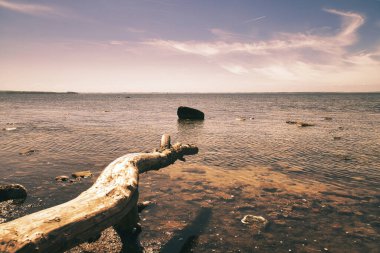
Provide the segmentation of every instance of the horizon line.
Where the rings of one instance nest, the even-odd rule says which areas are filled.
[[[280,94],[278,93],[287,94],[295,94],[293,93],[304,94],[316,93],[325,94],[335,94],[339,93],[350,94],[354,94],[358,93],[361,94],[376,93],[380,93],[380,90],[376,91],[267,91],[259,92],[261,91],[253,92],[88,92],[66,91],[38,91],[16,90],[0,90],[0,93],[33,93],[38,94],[36,93],[45,94]]]

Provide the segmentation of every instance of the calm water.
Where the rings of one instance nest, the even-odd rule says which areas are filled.
[[[107,164],[124,153],[149,151],[158,146],[161,134],[170,133],[172,140],[196,144],[201,149],[199,154],[160,172],[141,176],[141,197],[157,203],[141,214],[143,229],[140,240],[146,249],[154,252],[163,249],[197,218],[197,213],[208,213],[202,229],[182,248],[182,252],[239,252],[287,252],[291,250],[298,252],[332,251],[337,252],[379,252],[380,162],[380,94],[227,94],[219,95],[194,94],[190,95],[160,94],[148,95],[134,94],[0,94],[0,128],[17,127],[12,131],[0,131],[0,183],[21,183],[28,189],[29,195],[19,215],[69,200],[88,188]],[[181,105],[195,107],[205,112],[206,118],[204,122],[177,122],[176,108]],[[265,216],[273,224],[264,231],[257,232],[254,228],[241,224],[240,219],[247,214]],[[69,175],[73,172],[90,169],[96,177],[72,184],[54,182],[57,175]],[[289,208],[300,215],[299,219],[290,219],[284,214],[285,207],[297,205],[297,199],[310,202],[306,209]],[[316,125],[302,128],[284,123],[288,120],[298,120]],[[333,211],[325,213],[320,207],[316,212],[315,202],[331,206]],[[255,178],[262,178],[262,185],[249,185]],[[37,151],[25,156],[18,153],[32,149]],[[302,185],[296,190],[287,189],[294,184]],[[236,184],[224,185],[240,177]],[[275,186],[275,190],[266,189],[267,184]],[[274,205],[269,208],[265,201],[269,201]],[[332,223],[338,223],[339,228],[331,227]],[[348,208],[350,212],[341,212],[342,208]],[[236,119],[245,116],[245,122]],[[358,232],[350,229],[364,228]],[[219,194],[226,191],[227,197]],[[304,238],[307,229],[309,238]],[[169,209],[172,215],[167,215]]]

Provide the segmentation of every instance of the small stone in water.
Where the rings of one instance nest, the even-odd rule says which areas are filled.
[[[247,215],[245,215],[241,221],[243,224],[248,224],[261,223],[264,228],[268,223],[268,220],[261,216]]]
[[[69,177],[64,175],[60,175],[62,176],[58,176],[54,179],[57,181],[65,181],[69,180]]]
[[[297,125],[299,127],[305,127],[314,126],[314,124],[307,123],[303,122],[297,122],[296,126]]]
[[[33,154],[33,153],[37,152],[37,150],[31,149],[30,150],[26,150],[22,151],[19,152],[19,155],[24,155],[28,156]]]
[[[144,202],[140,202],[137,204],[138,208],[138,212],[140,212],[148,206],[152,204],[154,202],[148,201],[142,201]]]
[[[77,178],[84,178],[91,177],[92,175],[91,171],[87,170],[89,171],[82,171],[76,172],[72,174],[72,177]]]
[[[273,193],[278,191],[278,189],[274,187],[267,187],[263,188],[263,191],[269,192]]]
[[[354,180],[361,181],[365,181],[366,179],[366,178],[358,176],[353,176],[355,177],[350,177]]]

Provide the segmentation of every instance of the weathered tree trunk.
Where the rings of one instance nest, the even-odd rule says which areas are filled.
[[[162,139],[160,150],[152,153],[140,153],[128,154],[117,159],[107,166],[93,185],[74,199],[65,203],[34,213],[0,225],[0,252],[62,252],[81,243],[98,237],[101,231],[113,225],[125,244],[129,241],[122,236],[128,236],[136,225],[138,220],[137,211],[139,173],[162,168],[174,163],[177,159],[187,155],[193,155],[199,151],[196,146],[177,144],[170,146],[170,137],[165,135]]]

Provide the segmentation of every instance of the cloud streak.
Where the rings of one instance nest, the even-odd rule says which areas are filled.
[[[213,41],[185,41],[163,40],[152,40],[144,43],[150,46],[164,50],[170,50],[185,55],[194,55],[203,57],[217,65],[223,70],[235,75],[244,76],[248,79],[265,82],[299,82],[310,83],[323,82],[327,83],[352,82],[356,82],[376,84],[376,78],[380,77],[376,68],[380,68],[379,52],[351,52],[348,47],[354,45],[359,40],[358,30],[365,22],[365,18],[362,14],[331,9],[325,9],[324,11],[341,17],[342,21],[340,28],[333,32],[320,34],[315,32],[295,33],[279,33],[269,40],[263,41],[255,41],[247,38],[243,41],[235,34],[216,29],[210,31],[220,39]],[[237,37],[239,41],[230,41]]]
[[[45,5],[35,4],[27,4],[17,3],[11,2],[7,0],[0,0],[0,8],[8,9],[9,10],[26,14],[33,15],[53,14],[57,13],[55,9],[51,7]]]
[[[243,24],[255,22],[263,19],[267,17],[265,16],[262,16],[255,18],[244,21]]]
[[[186,53],[197,54],[203,56],[211,56],[224,55],[234,53],[244,53],[254,55],[265,55],[271,52],[281,50],[311,49],[316,51],[325,52],[334,52],[341,51],[343,47],[351,45],[355,43],[357,39],[357,30],[364,22],[364,17],[358,14],[349,12],[344,12],[331,9],[327,9],[326,11],[343,17],[344,19],[343,25],[338,33],[332,36],[328,36],[312,35],[305,33],[292,34],[286,33],[279,34],[276,39],[268,40],[270,41],[247,42],[234,42],[216,41],[212,42],[186,41],[185,42],[169,40],[154,40],[145,43],[153,46],[171,48]],[[226,32],[220,29],[212,29],[211,32],[222,37],[237,35],[232,33]]]
[[[365,20],[364,16],[353,12],[346,12],[333,9],[325,9],[326,12],[342,17],[341,27],[337,31],[332,34],[292,33],[281,33],[276,35],[273,39],[265,41],[247,41],[243,42],[220,40],[208,42],[209,41],[190,41],[156,40],[145,42],[145,44],[158,48],[175,51],[179,53],[197,55],[207,58],[225,70],[236,75],[250,75],[253,77],[267,78],[273,80],[309,80],[309,77],[318,78],[318,76],[322,76],[328,79],[328,75],[332,76],[336,76],[336,71],[340,71],[343,73],[350,69],[355,74],[358,69],[363,70],[363,66],[367,68],[379,67],[379,63],[376,59],[374,52],[358,54],[352,53],[347,50],[347,47],[355,44],[358,39],[358,29],[364,24]],[[220,38],[236,38],[235,34],[229,33],[219,29],[214,29],[210,31],[215,34]]]

